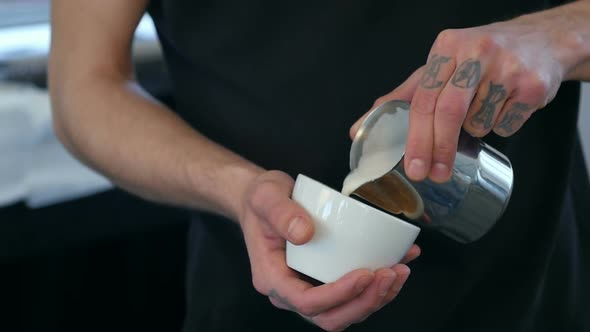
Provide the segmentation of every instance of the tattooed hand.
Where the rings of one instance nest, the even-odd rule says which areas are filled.
[[[402,85],[376,101],[375,106],[395,98],[411,102],[410,127],[405,157],[405,170],[411,179],[418,181],[427,177],[437,182],[444,182],[450,178],[461,128],[476,137],[482,137],[492,131],[502,136],[513,135],[535,111],[545,105],[553,99],[560,85],[574,66],[565,49],[581,47],[573,35],[554,27],[567,24],[558,14],[549,14],[536,14],[525,16],[509,21],[473,28],[443,31],[436,38],[426,64],[413,73]],[[351,138],[355,134],[362,118],[351,129]]]
[[[409,268],[402,263],[389,268],[384,268],[377,271],[361,270],[353,271],[335,282],[315,287],[286,265],[285,256],[285,239],[297,245],[309,241],[313,235],[313,225],[310,218],[304,210],[290,198],[294,182],[286,173],[271,171],[258,176],[250,185],[243,200],[243,210],[240,217],[240,221],[249,254],[254,286],[261,293],[267,295],[272,303],[279,308],[296,312],[325,330],[338,331],[363,320],[395,298],[410,274]],[[403,262],[406,263],[420,255],[420,250],[415,244],[408,252]]]

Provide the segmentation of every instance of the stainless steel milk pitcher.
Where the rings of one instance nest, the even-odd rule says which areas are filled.
[[[390,171],[371,181],[366,182],[352,192],[351,196],[356,196],[388,212],[399,216],[425,230],[437,231],[461,243],[473,242],[484,235],[502,215],[509,201],[513,184],[513,171],[508,158],[481,140],[462,131],[459,139],[456,157],[452,170],[453,174],[449,181],[441,184],[428,180],[413,182],[405,175],[403,155],[397,156],[391,160],[392,166]],[[375,108],[363,122],[353,142],[350,153],[350,167],[352,172],[356,169],[363,154],[365,140],[378,121],[389,121],[386,127],[400,131],[394,138],[395,142],[383,142],[383,144],[402,145],[405,151],[410,105],[403,101],[389,101]],[[391,115],[383,118],[384,113]]]

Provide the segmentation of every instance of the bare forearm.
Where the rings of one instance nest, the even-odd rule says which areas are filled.
[[[130,53],[134,31],[148,4],[147,0],[128,1],[110,0],[98,1],[86,0],[53,0],[51,14],[52,29],[49,68],[49,82],[56,132],[66,147],[85,163],[109,177],[117,185],[148,199],[193,208],[204,209],[236,219],[239,213],[242,192],[251,179],[261,170],[246,160],[210,141],[192,129],[171,111],[145,93],[133,81],[133,67]]]
[[[566,79],[571,80],[577,80],[590,81],[590,0],[581,0],[574,4],[570,5],[565,11],[573,13],[571,16],[573,22],[572,27],[577,33],[579,40],[579,42],[583,44],[579,53],[577,62],[570,71]]]
[[[565,75],[563,80],[577,80],[590,81],[590,0],[580,0],[572,3],[544,11],[520,17],[516,20],[525,24],[532,23],[540,30],[544,30],[552,36],[553,45],[546,45],[553,48],[557,59],[559,59],[564,68]]]
[[[57,87],[52,91],[56,131],[66,146],[79,158],[108,177],[119,186],[150,200],[212,211],[236,219],[241,194],[248,182],[261,171],[258,167],[200,135],[165,107],[145,94],[136,84],[123,80],[94,77],[71,78],[65,83],[56,78],[53,82]]]

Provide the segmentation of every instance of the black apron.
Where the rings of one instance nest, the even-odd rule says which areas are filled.
[[[485,4],[475,1],[435,1],[345,0],[284,2],[267,0],[196,0],[175,1],[152,1],[149,11],[155,21],[174,86],[178,114],[203,134],[265,168],[283,170],[293,176],[302,173],[338,189],[348,171],[349,128],[372,104],[375,99],[393,89],[425,62],[429,50],[438,33],[447,28],[470,27],[507,19],[552,5],[544,0],[500,0]],[[579,96],[579,83],[563,84],[554,101],[534,115],[517,134],[507,139],[490,134],[484,139],[510,158],[514,167],[515,181],[511,202],[503,217],[487,236],[472,244],[458,245],[434,234],[422,232],[417,241],[423,250],[423,255],[410,265],[413,273],[398,298],[352,330],[373,331],[388,329],[402,331],[581,331],[583,278],[581,272],[582,246],[576,216],[567,207],[572,154],[576,139],[576,126]],[[248,260],[238,226],[218,217],[196,213],[190,237],[186,331],[228,330],[239,331],[293,330],[315,329],[294,314],[275,309],[265,296],[257,294],[252,286]]]

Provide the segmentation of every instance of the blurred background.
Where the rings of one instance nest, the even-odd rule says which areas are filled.
[[[53,134],[46,82],[46,69],[50,35],[49,18],[49,0],[0,0],[0,331],[175,331],[179,331],[184,313],[183,305],[185,250],[185,236],[188,218],[188,212],[146,202],[116,189],[105,179],[73,159],[58,142]],[[163,102],[172,106],[170,88],[151,18],[145,16],[137,29],[133,52],[138,79],[147,90]]]
[[[49,100],[46,89],[46,69],[50,35],[49,20],[49,0],[0,0],[0,331],[136,331],[174,331],[180,329],[183,315],[183,283],[185,244],[188,215],[186,211],[152,204],[131,196],[115,188],[105,179],[72,158],[57,141],[52,131]],[[155,97],[173,107],[169,83],[155,32],[150,18],[145,16],[136,32],[133,51],[138,81]],[[580,122],[580,132],[587,166],[590,156],[590,85],[585,85]]]

